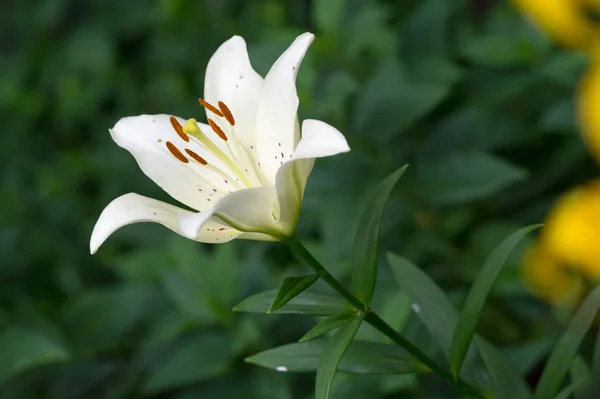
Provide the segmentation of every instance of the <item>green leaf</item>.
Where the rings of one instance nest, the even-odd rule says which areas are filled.
[[[312,3],[312,7],[313,17],[315,24],[318,29],[319,33],[323,33],[334,34],[339,31],[346,9],[347,4],[347,0],[317,0]]]
[[[567,329],[559,339],[543,371],[542,375],[536,388],[535,399],[551,399],[561,385],[570,366],[577,354],[578,349],[595,317],[600,307],[600,285],[591,292],[583,302],[576,313]]]
[[[600,376],[600,328],[598,330],[595,343],[593,356],[592,361],[592,376]],[[595,377],[592,381],[586,393],[586,399],[595,399],[594,392],[600,392],[600,379]]]
[[[382,216],[389,196],[396,183],[405,171],[408,165],[406,165],[397,170],[380,182],[371,195],[359,225],[354,243],[354,248],[352,258],[352,283],[357,297],[367,306],[371,303],[374,289],[377,271],[377,256],[379,233]]]
[[[320,357],[316,375],[315,395],[315,399],[328,399],[334,376],[339,364],[351,343],[366,314],[362,313],[351,322],[340,328],[333,337],[331,341],[326,345],[323,352]]]
[[[21,327],[12,327],[0,333],[0,384],[25,371],[36,367],[52,363],[64,361],[68,359],[70,355],[66,349],[46,336],[36,331]]]
[[[417,173],[418,177],[417,188],[424,200],[434,205],[453,205],[481,199],[498,192],[517,182],[524,180],[527,176],[527,172],[521,168],[489,154],[477,151],[468,151],[453,154],[445,158],[422,164],[417,167]]]
[[[495,399],[516,399],[531,398],[531,393],[526,383],[519,374],[515,366],[510,363],[496,348],[485,340],[478,337],[475,341],[482,359],[491,377],[494,396]]]
[[[336,328],[342,327],[352,321],[356,317],[356,313],[349,313],[346,312],[330,316],[322,320],[310,330],[301,338],[300,338],[299,342],[310,340],[328,332]]]
[[[536,225],[523,228],[512,234],[501,243],[488,258],[479,273],[470,290],[465,302],[453,335],[450,354],[450,367],[453,374],[458,375],[462,366],[475,332],[476,326],[482,309],[494,282],[504,263],[515,246],[524,236],[542,225]]]
[[[351,310],[350,306],[344,299],[337,295],[315,291],[304,291],[288,302],[287,306],[272,313],[284,313],[293,314],[297,313],[319,315],[329,315]],[[233,311],[259,313],[269,313],[269,310],[277,295],[278,290],[272,290],[260,293],[247,298],[233,308]]]
[[[169,389],[202,381],[213,378],[227,370],[232,357],[230,349],[230,343],[228,337],[221,334],[204,333],[189,337],[179,342],[167,353],[154,363],[154,365],[143,386],[143,391],[148,394],[152,394]]]
[[[400,287],[413,301],[412,307],[416,314],[428,329],[433,338],[438,344],[447,359],[449,359],[452,336],[452,332],[456,326],[458,317],[457,312],[444,293],[426,273],[406,259],[393,254],[387,253],[387,260]],[[468,382],[477,384],[476,374],[480,366],[474,352],[469,352],[462,375]]]
[[[314,284],[318,279],[324,275],[324,272],[318,272],[313,274],[297,277],[291,277],[285,278],[282,282],[275,298],[268,311],[270,313],[275,311],[281,308],[294,298]]]
[[[417,81],[409,77],[400,65],[392,60],[383,64],[374,74],[361,91],[362,95],[358,98],[355,115],[355,123],[358,130],[380,138],[387,138],[406,129],[423,117],[447,97],[450,92],[451,85],[427,80]]]
[[[584,359],[580,356],[576,356],[570,368],[570,375],[571,385],[575,388],[574,395],[576,399],[584,399],[588,389],[591,387],[591,372],[589,368]]]
[[[401,348],[396,345],[359,341],[353,341],[350,345],[338,367],[340,371],[353,374],[407,374],[428,372],[427,368]],[[308,341],[290,344],[268,350],[246,358],[246,362],[254,364],[277,371],[302,372],[313,372],[317,369],[320,357],[324,349],[329,343],[330,339],[317,339]]]

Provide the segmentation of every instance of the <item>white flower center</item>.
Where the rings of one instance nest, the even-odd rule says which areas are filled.
[[[179,137],[188,144],[192,136],[213,155],[225,164],[230,170],[224,170],[211,164],[196,152],[189,148],[180,149],[170,141],[165,142],[166,148],[179,161],[187,164],[191,162],[205,167],[223,178],[226,184],[232,183],[236,191],[242,189],[262,186],[265,180],[260,168],[260,162],[255,162],[251,153],[254,147],[247,148],[237,139],[235,127],[235,119],[229,107],[222,101],[218,101],[218,108],[200,98],[199,103],[211,113],[215,115],[216,119],[208,118],[208,124],[215,135],[223,142],[225,146],[219,146],[200,129],[195,119],[191,118],[182,127],[175,117],[170,118],[172,126]]]

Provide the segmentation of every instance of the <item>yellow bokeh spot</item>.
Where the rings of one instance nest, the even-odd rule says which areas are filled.
[[[577,302],[582,292],[582,281],[573,270],[569,270],[564,263],[560,262],[541,242],[532,245],[528,248],[523,259],[522,277],[525,282],[536,295],[548,301],[559,305],[570,306]]]
[[[556,41],[566,46],[577,48],[590,48],[600,37],[600,27],[595,24],[590,18],[588,14],[589,9],[595,9],[600,8],[600,0],[513,0],[513,3],[527,16],[528,16],[537,27],[544,31]]]
[[[542,238],[545,244],[558,258],[567,263],[591,280],[600,281],[600,179],[575,190],[568,193],[560,199],[548,217]]]

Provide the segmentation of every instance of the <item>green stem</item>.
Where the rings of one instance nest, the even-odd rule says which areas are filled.
[[[315,271],[323,273],[322,279],[347,300],[352,306],[361,311],[366,312],[365,321],[371,325],[398,345],[402,347],[432,371],[450,382],[458,388],[472,397],[481,397],[481,394],[474,388],[459,377],[456,378],[450,371],[445,369],[414,345],[408,341],[398,332],[394,329],[358,299],[350,292],[333,276],[324,268],[321,264],[304,246],[297,238],[293,237],[285,241],[290,248],[305,262]]]

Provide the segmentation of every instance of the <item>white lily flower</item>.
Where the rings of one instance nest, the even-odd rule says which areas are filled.
[[[281,240],[294,235],[306,183],[316,158],[330,156],[349,151],[345,138],[338,130],[319,120],[304,120],[301,135],[297,116],[298,100],[295,84],[298,68],[314,36],[308,32],[299,36],[274,64],[264,79],[251,67],[244,39],[236,36],[222,44],[210,60],[206,70],[204,99],[198,99],[206,110],[208,125],[167,115],[145,115],[123,118],[110,131],[113,140],[133,155],[143,172],[172,197],[195,211],[188,210],[133,193],[126,194],[113,200],[103,211],[93,230],[89,249],[94,253],[113,232],[126,225],[141,222],[159,223],[187,238],[206,243],[223,243],[234,239]]]

